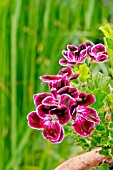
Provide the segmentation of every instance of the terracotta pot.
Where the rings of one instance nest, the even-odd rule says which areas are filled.
[[[89,152],[84,153],[80,155],[74,157],[70,159],[58,166],[55,170],[90,170],[90,168],[98,166],[104,162],[106,162],[110,164],[112,164],[113,162],[113,160],[109,159],[105,156],[100,154],[99,153],[100,148],[93,150]]]

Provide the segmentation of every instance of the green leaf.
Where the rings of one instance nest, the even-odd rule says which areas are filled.
[[[109,68],[109,70],[113,78],[113,68]]]
[[[113,37],[112,39],[107,37],[106,39],[105,37],[105,39],[107,43],[108,48],[112,50],[113,50]]]
[[[83,82],[87,80],[89,77],[90,79],[89,68],[85,62],[84,64],[80,65],[78,66],[80,67],[76,67],[76,65],[73,69],[73,72],[76,74],[80,74],[79,78],[78,79]]]
[[[109,170],[109,165],[107,164],[101,164],[103,165],[90,169],[93,170]]]
[[[100,88],[102,90],[107,92],[108,94],[110,92],[108,84],[110,83],[110,78],[108,77],[104,77],[106,76],[101,73],[99,72],[95,74],[94,74],[92,78],[92,85],[93,83],[95,88]]]
[[[92,91],[92,93],[95,97],[96,98],[96,102],[90,106],[94,108],[97,110],[98,110],[104,106],[104,99],[106,98],[107,94],[106,92],[102,91],[100,91],[102,90],[98,88],[98,89]]]
[[[109,94],[108,94],[105,100],[108,104],[110,109],[113,109],[113,93]]]
[[[99,29],[103,32],[105,37],[111,37],[113,40],[113,31],[107,23],[105,26],[101,26]]]
[[[89,68],[86,64],[85,62],[84,64],[80,65],[79,70],[79,75],[80,73],[79,80],[82,81],[86,81],[89,77],[90,79]]]

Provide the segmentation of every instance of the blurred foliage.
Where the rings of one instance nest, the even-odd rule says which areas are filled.
[[[70,136],[65,138],[65,139],[61,144],[55,145],[50,144],[50,143],[42,138],[41,132],[32,130],[28,127],[26,117],[29,112],[35,108],[33,104],[33,94],[47,90],[47,86],[40,83],[38,76],[45,74],[56,74],[61,67],[58,65],[58,61],[61,57],[61,52],[66,46],[69,43],[77,45],[82,42],[88,39],[94,42],[103,42],[102,33],[97,29],[102,25],[109,23],[112,27],[113,19],[113,12],[112,8],[113,4],[113,0],[89,0],[85,1],[81,0],[58,0],[54,1],[50,0],[2,0],[0,3],[0,108],[1,112],[0,125],[0,170],[14,170],[18,169],[21,170],[32,169],[47,170],[54,169],[59,164],[70,157],[80,152],[80,148],[74,145],[74,139]],[[92,73],[100,70],[106,74],[110,74],[106,70],[106,64],[100,64],[91,66]]]
[[[92,170],[109,170],[109,165],[104,163],[102,165],[91,169]]]

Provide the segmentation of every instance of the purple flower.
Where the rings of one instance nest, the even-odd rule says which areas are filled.
[[[95,109],[91,108],[88,108],[84,106],[78,106],[74,105],[76,106],[73,105],[71,109],[71,112],[73,123],[72,125],[74,129],[79,135],[83,136],[87,136],[91,135],[91,134],[95,127],[95,123],[98,124],[100,123],[100,120],[98,115]]]
[[[52,117],[48,117],[48,119],[44,119],[40,118],[37,114],[38,113],[34,111],[30,113],[29,113],[27,117],[28,121],[28,124],[31,128],[39,130],[43,130],[42,134],[45,139],[49,139],[50,141],[51,142],[55,144],[55,143],[59,143],[63,140],[64,136],[64,131],[60,124],[59,123],[54,121],[53,119],[52,121]]]
[[[78,47],[78,49],[76,46],[72,45],[67,45],[67,47],[68,51],[63,50],[62,53],[62,55],[65,57],[61,59],[60,58],[59,64],[63,66],[73,66],[79,63],[83,63],[87,53],[86,52],[86,45],[84,42],[82,45],[81,43]]]
[[[86,43],[81,44],[77,47],[73,45],[67,45],[67,51],[65,50],[62,51],[62,56],[63,54],[64,58],[62,58],[59,60],[59,64],[63,66],[74,66],[79,63],[83,63],[85,58],[86,58],[86,56],[90,57],[95,62],[104,62],[108,60],[109,59],[108,56],[108,52],[107,54],[106,49],[104,45],[103,44],[99,44],[95,45],[91,42],[89,41],[84,42]]]
[[[62,79],[66,79],[69,80],[70,83],[70,80],[75,79],[80,75],[78,74],[74,74],[71,67],[67,67],[62,69],[58,72],[58,75],[54,76],[56,75],[48,75],[40,76],[40,78],[44,83],[49,84],[61,81]]]
[[[93,59],[94,62],[104,62],[109,60],[108,56],[108,52],[107,54],[106,49],[104,45],[102,44],[96,44],[98,45],[89,46],[87,49],[87,53],[89,57]]]

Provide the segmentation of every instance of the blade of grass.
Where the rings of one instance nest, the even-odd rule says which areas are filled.
[[[14,170],[18,169],[17,168],[16,161],[16,154],[15,156],[17,141],[17,89],[16,82],[17,66],[17,38],[16,40],[17,36],[17,26],[20,13],[21,6],[21,2],[23,1],[20,0],[18,1],[16,1],[16,5],[14,13],[12,14],[11,21],[11,82],[12,94],[11,107],[12,105],[11,110],[11,133],[12,137],[11,144],[12,157],[15,158]]]

